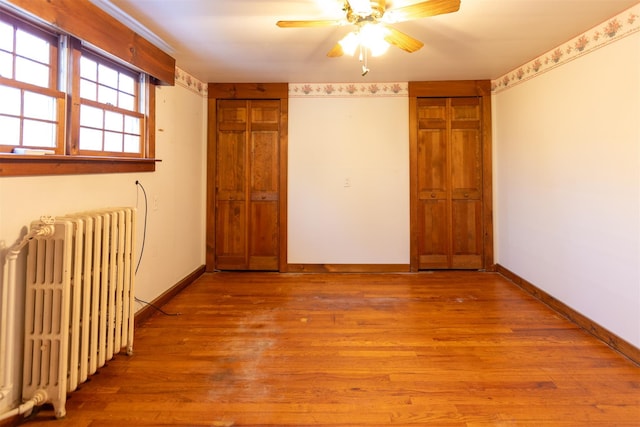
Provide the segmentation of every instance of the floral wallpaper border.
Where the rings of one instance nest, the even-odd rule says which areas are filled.
[[[635,33],[640,32],[640,2],[607,21],[598,25],[578,36],[492,81],[491,86],[492,93],[498,93],[537,76],[556,67],[587,54],[599,48]],[[386,83],[289,83],[289,97],[293,98],[314,97],[408,97],[408,82],[388,82]],[[208,85],[200,81],[188,73],[176,66],[175,71],[175,83],[204,97],[208,97]]]
[[[208,94],[208,85],[200,81],[191,75],[176,66],[175,69],[175,84],[186,88],[206,98]]]
[[[627,36],[640,31],[640,3],[628,9],[609,20],[596,26],[584,33],[553,49],[525,64],[492,81],[492,93],[498,93],[541,74],[554,68]]]
[[[289,83],[289,98],[318,97],[365,97],[369,96],[386,97],[408,97],[408,83],[404,82],[392,82],[388,83]]]

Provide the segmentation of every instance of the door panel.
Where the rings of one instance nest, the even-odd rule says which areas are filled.
[[[246,133],[244,132],[231,131],[231,132],[218,132],[217,168],[216,185],[218,200],[244,200],[246,197],[245,178],[246,172],[245,160],[246,154],[246,147],[244,142]]]
[[[224,100],[218,102],[217,117],[218,118],[217,129],[222,131],[229,130],[244,130],[246,126],[248,114],[246,101],[240,100]]]
[[[451,136],[451,184],[453,191],[479,191],[481,188],[481,154],[479,132],[478,130],[468,130],[452,129]]]
[[[434,192],[441,193],[447,191],[447,150],[446,131],[438,129],[423,130],[419,132],[418,151],[418,157],[420,162],[424,167],[420,169],[418,177],[418,184],[419,192],[429,193]]]
[[[419,241],[420,266],[427,266],[431,268],[447,268],[449,261],[449,241],[447,205],[446,200],[443,198],[439,200],[421,200],[418,207],[419,211],[419,234],[423,237]]]
[[[228,201],[220,200],[217,202],[216,215],[216,246],[215,250],[217,263],[217,268],[234,270],[246,268],[246,254],[247,250],[246,241],[246,220],[245,201]]]
[[[271,100],[251,100],[251,117],[252,129],[260,130],[259,125],[270,125],[272,130],[279,128],[280,112],[280,105],[279,101]]]
[[[278,206],[277,202],[259,200],[261,201],[253,201],[251,205],[251,219],[249,227],[249,269],[254,270],[278,270],[278,265],[279,241],[278,237],[279,233],[278,220]]]
[[[454,200],[452,203],[452,261],[451,268],[462,268],[475,269],[482,268],[482,235],[481,212],[481,205],[480,201],[472,200]]]
[[[251,192],[263,192],[277,194],[278,190],[278,170],[273,168],[278,168],[278,148],[279,140],[277,132],[252,132],[251,145]]]

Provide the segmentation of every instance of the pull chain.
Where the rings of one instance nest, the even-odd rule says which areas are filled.
[[[362,74],[361,74],[363,77],[370,71],[368,67],[368,55],[367,48],[361,44],[359,45],[360,49],[359,58],[360,62],[364,62],[362,66]]]

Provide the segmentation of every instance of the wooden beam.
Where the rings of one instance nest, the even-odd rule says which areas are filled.
[[[211,99],[288,99],[288,83],[210,83],[208,86],[208,97]]]
[[[437,81],[409,82],[408,87],[409,97],[446,97],[469,96],[491,96],[491,84],[490,80],[457,80],[455,81]]]
[[[175,59],[92,3],[88,0],[49,0],[45,1],[23,0],[6,0],[11,4],[25,12],[63,32],[78,38],[132,65],[157,79],[164,84],[175,85]]]

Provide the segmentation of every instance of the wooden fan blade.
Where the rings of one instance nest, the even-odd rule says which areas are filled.
[[[343,49],[340,43],[336,43],[334,46],[327,54],[328,57],[339,57],[343,55],[344,53]]]
[[[459,0],[428,0],[416,4],[389,10],[385,15],[385,22],[393,23],[406,21],[426,17],[455,12],[459,10],[461,1]]]
[[[342,20],[308,20],[304,21],[277,21],[276,24],[278,27],[285,28],[292,28],[313,27],[317,27],[336,26],[341,25],[345,22]]]
[[[385,37],[385,41],[400,48],[401,49],[411,53],[416,51],[423,47],[424,44],[420,41],[390,26],[386,26],[388,33]]]

